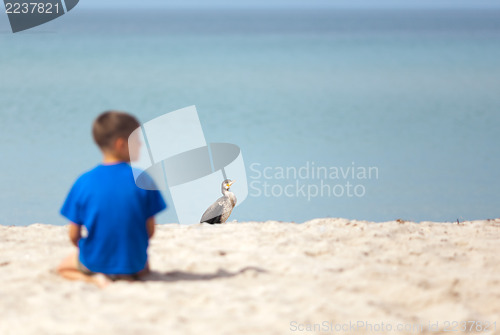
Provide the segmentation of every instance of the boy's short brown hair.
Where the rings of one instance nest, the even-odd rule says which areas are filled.
[[[136,118],[128,113],[117,111],[106,111],[99,115],[96,119],[93,124],[92,132],[94,140],[101,150],[112,148],[115,140],[119,138],[123,138],[128,139],[131,133],[141,125]]]

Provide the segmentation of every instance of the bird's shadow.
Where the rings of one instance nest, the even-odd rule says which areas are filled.
[[[248,266],[234,272],[230,272],[223,269],[218,269],[218,271],[213,273],[195,273],[180,271],[171,271],[163,273],[156,271],[152,271],[148,274],[141,278],[141,281],[161,281],[165,282],[188,281],[201,281],[217,279],[224,278],[229,278],[237,276],[248,271],[252,271],[255,273],[267,273],[268,271],[262,268],[252,266]]]

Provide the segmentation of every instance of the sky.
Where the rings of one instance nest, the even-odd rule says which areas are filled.
[[[226,7],[237,8],[271,8],[275,7],[286,8],[321,8],[325,7],[338,8],[415,8],[426,8],[424,7],[436,8],[500,8],[500,1],[496,0],[108,0],[104,1],[100,0],[81,0],[79,6],[87,8],[116,8],[116,6],[123,8],[222,8]]]

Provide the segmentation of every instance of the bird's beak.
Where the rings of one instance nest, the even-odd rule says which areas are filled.
[[[232,186],[232,184],[236,181],[234,180],[231,181],[227,184],[229,188],[230,187]]]

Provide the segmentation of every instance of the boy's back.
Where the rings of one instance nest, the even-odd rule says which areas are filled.
[[[149,271],[147,252],[149,241],[154,232],[154,215],[167,207],[159,191],[145,190],[136,186],[131,166],[129,165],[131,153],[128,146],[129,141],[139,141],[135,138],[128,138],[140,125],[134,117],[126,113],[110,111],[102,114],[94,121],[92,133],[95,141],[103,153],[103,163],[80,176],[71,189],[60,213],[70,220],[69,237],[79,250],[62,261],[57,270],[65,278],[76,280],[83,280],[100,284],[92,275],[99,273],[110,275],[141,275]],[[86,226],[88,236],[82,237],[81,226]],[[132,148],[138,148],[140,142]]]
[[[89,235],[79,241],[80,257],[79,259],[83,265],[92,271],[108,274],[131,274],[136,273],[143,269],[147,260],[148,235],[145,224],[146,220],[165,208],[165,203],[157,191],[148,191],[138,188],[135,184],[131,168],[126,162],[107,165],[102,164],[82,175],[76,182],[70,192],[61,210],[62,214],[72,222],[79,225],[85,225]]]

